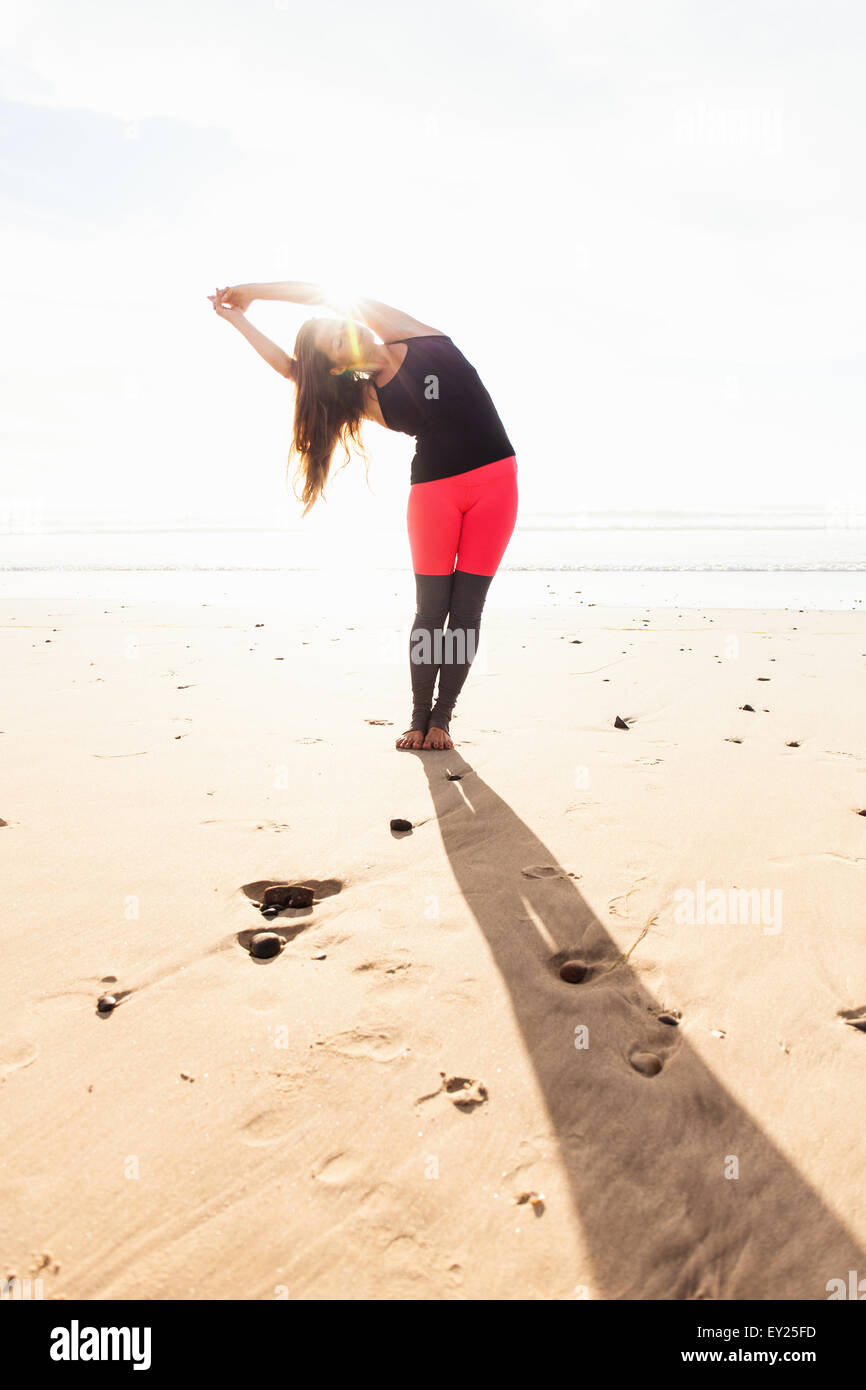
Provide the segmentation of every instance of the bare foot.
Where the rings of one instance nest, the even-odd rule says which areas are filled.
[[[445,750],[452,749],[454,745],[448,733],[437,726],[431,724],[428,729],[425,739],[421,746],[425,749],[434,749]]]
[[[411,729],[406,731],[403,735],[396,740],[396,747],[399,749],[420,748],[423,743],[425,735],[423,730],[417,730]]]

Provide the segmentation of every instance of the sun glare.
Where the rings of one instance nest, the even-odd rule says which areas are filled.
[[[358,358],[360,350],[360,342],[357,330],[358,298],[356,292],[343,282],[328,281],[322,284],[323,303],[328,310],[346,320],[348,336],[353,358]]]
[[[324,301],[328,308],[347,317],[354,317],[354,311],[357,307],[357,293],[354,288],[339,282],[328,282],[323,285]]]

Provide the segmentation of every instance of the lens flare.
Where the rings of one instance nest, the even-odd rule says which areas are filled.
[[[353,317],[357,304],[357,297],[353,289],[346,285],[335,282],[328,282],[323,287],[323,303],[332,310],[346,317]]]
[[[356,320],[358,312],[358,301],[354,291],[346,285],[335,282],[327,282],[322,288],[324,305],[345,320],[347,336],[353,361],[358,362],[361,358],[359,325]]]

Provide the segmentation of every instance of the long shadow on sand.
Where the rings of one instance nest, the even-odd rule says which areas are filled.
[[[457,884],[483,932],[511,998],[569,1178],[576,1213],[592,1257],[598,1293],[608,1299],[827,1299],[826,1281],[866,1269],[863,1250],[817,1194],[712,1073],[677,1028],[655,1017],[669,1001],[653,999],[551,851],[456,751],[417,754],[427,776],[435,814]],[[575,985],[560,980],[558,964],[574,955],[591,966],[585,982]],[[638,1073],[630,1061],[637,1051],[656,1054],[664,1065],[655,1076]],[[575,1048],[575,1027],[588,1028],[589,1048]],[[551,866],[546,877],[526,877],[522,871],[529,866]],[[735,1158],[740,1176],[727,1177]]]

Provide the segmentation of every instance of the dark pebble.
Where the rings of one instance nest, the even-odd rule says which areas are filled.
[[[116,997],[112,995],[105,995],[100,997],[97,1004],[97,1008],[100,1013],[110,1013],[116,1006],[118,1001]]]
[[[672,1026],[679,1026],[679,1018],[672,1014],[665,1012],[657,1015],[659,1022]]]
[[[258,932],[252,938],[250,944],[250,954],[256,958],[269,958],[278,954],[282,948],[281,938],[275,933],[269,932]]]
[[[269,906],[262,906],[261,911],[261,915],[267,919],[272,919],[278,916],[279,912],[279,908],[274,905]]]
[[[390,829],[395,832],[407,832],[413,829],[412,823],[407,820],[399,818],[395,818],[390,820]]]
[[[614,727],[620,729],[628,730],[629,726],[621,717],[617,715],[614,722]]]
[[[630,1059],[631,1066],[640,1073],[646,1076],[656,1076],[662,1069],[662,1062],[655,1054],[640,1052],[636,1052]]]
[[[755,712],[754,707],[747,703],[740,707],[741,710],[751,712]]]
[[[559,971],[561,979],[569,983],[579,983],[583,981],[587,973],[587,966],[582,962],[578,960],[571,960],[562,964]]]

